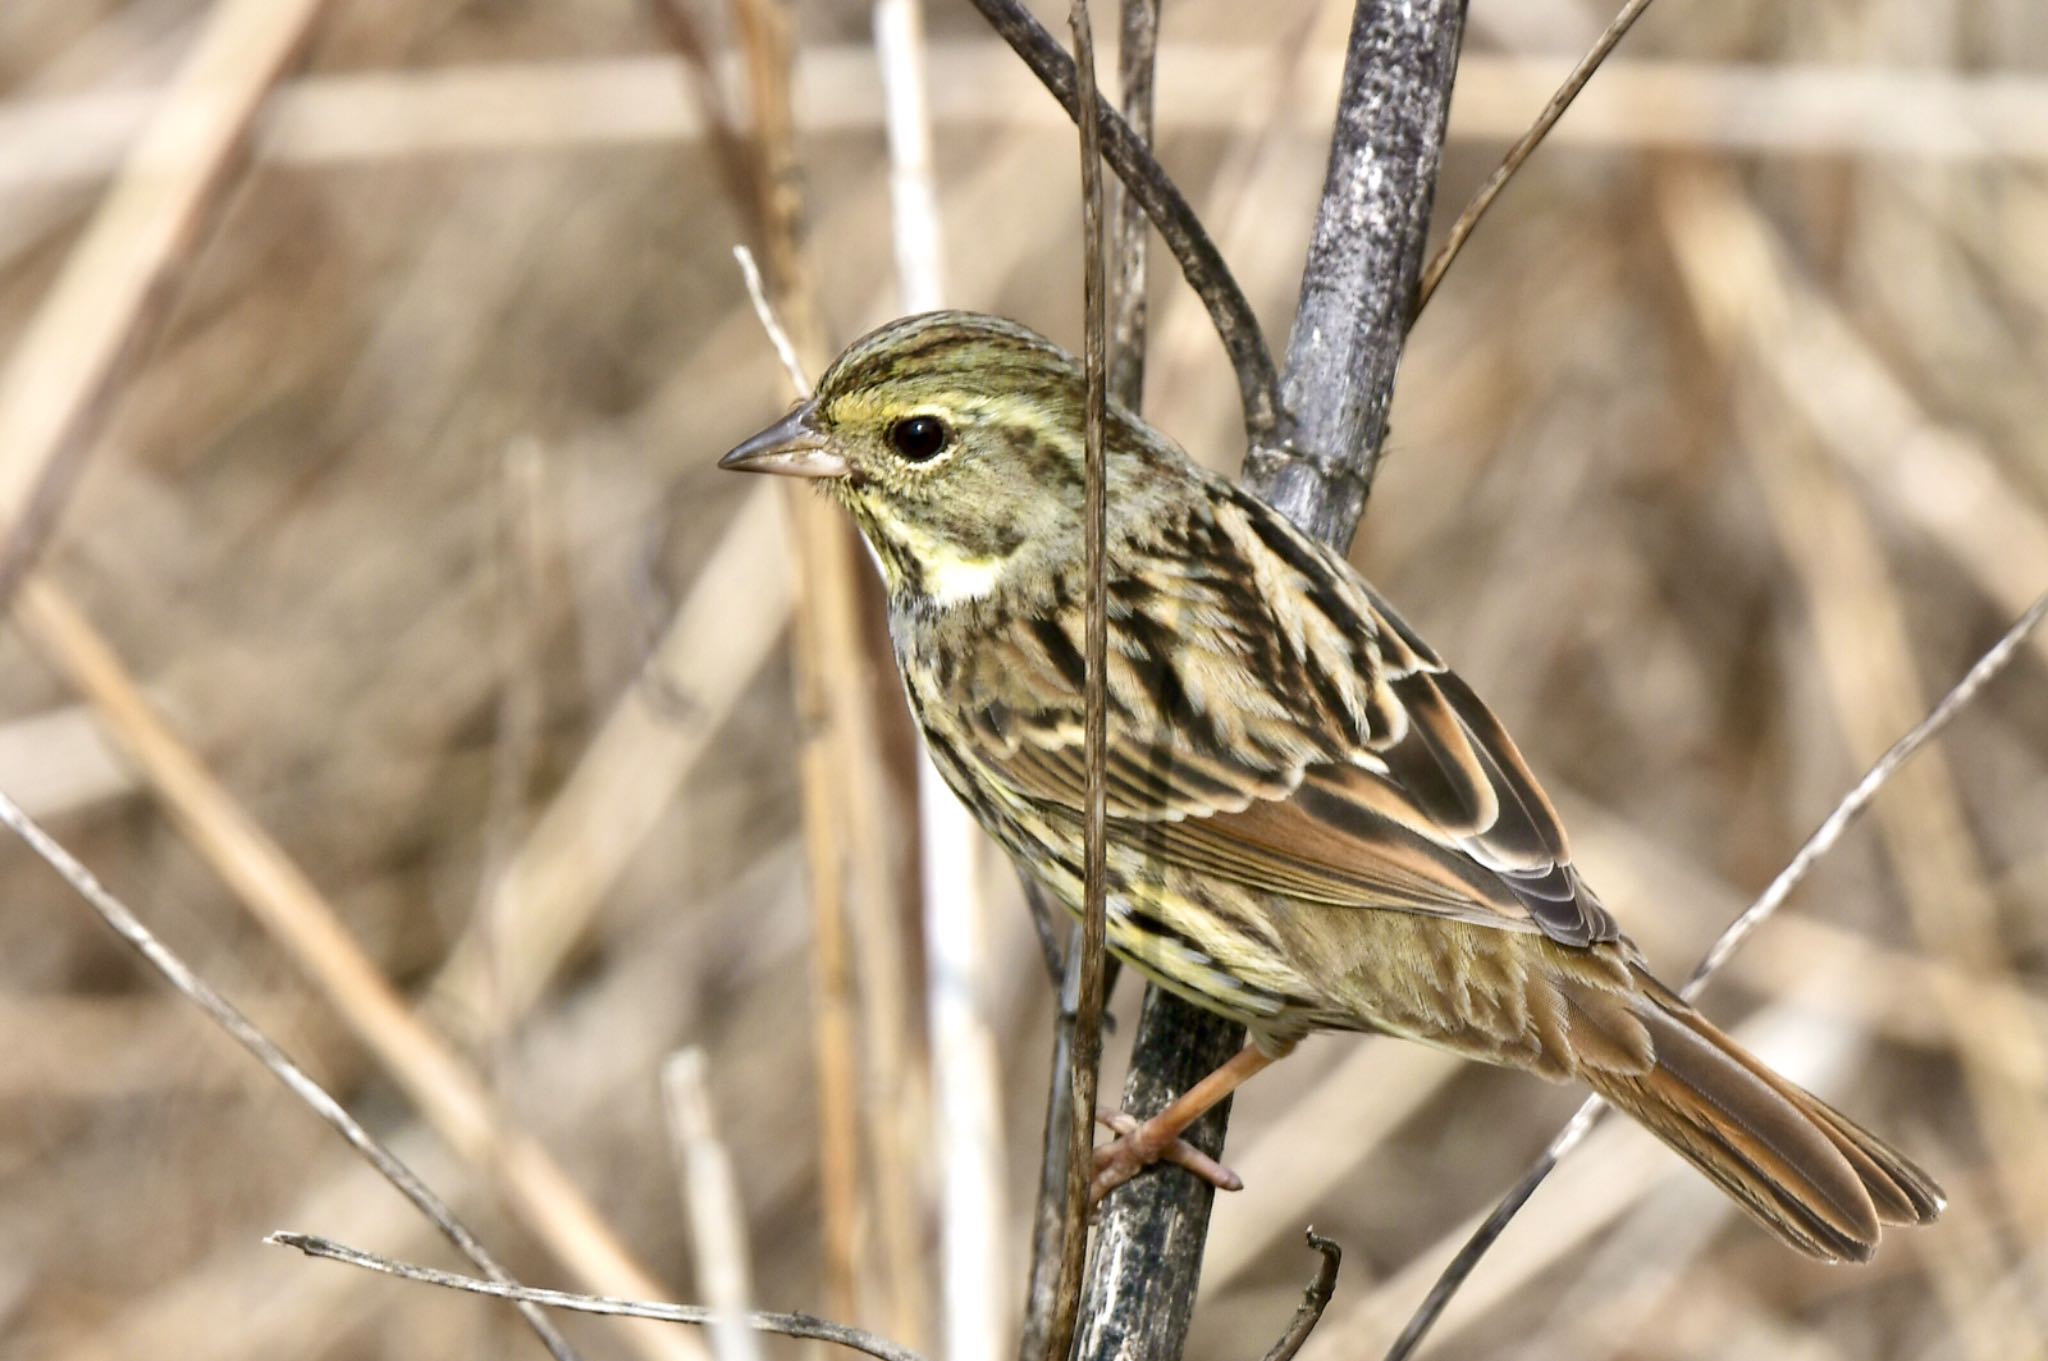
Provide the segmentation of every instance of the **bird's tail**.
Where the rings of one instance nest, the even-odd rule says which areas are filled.
[[[1893,1149],[1819,1099],[1769,1069],[1656,980],[1637,970],[1640,988],[1631,1009],[1649,1033],[1656,1062],[1647,1071],[1625,1072],[1582,1065],[1580,1074],[1606,1099],[1642,1124],[1721,1187],[1763,1225],[1793,1248],[1825,1260],[1868,1261],[1875,1249],[1882,1225],[1928,1224],[1942,1210],[1943,1193],[1930,1177]]]

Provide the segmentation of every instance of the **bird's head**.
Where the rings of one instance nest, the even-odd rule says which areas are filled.
[[[942,606],[986,597],[1011,580],[1047,581],[1081,558],[1084,481],[1085,380],[1077,360],[1049,341],[1012,321],[967,312],[935,312],[894,321],[855,342],[827,369],[813,398],[724,456],[720,467],[811,478],[852,513],[898,598]],[[1184,464],[1181,454],[1128,414],[1113,407],[1106,432],[1113,525],[1136,511],[1163,464]]]

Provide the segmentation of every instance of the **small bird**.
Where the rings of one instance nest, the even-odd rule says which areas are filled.
[[[1789,1246],[1823,1260],[1868,1260],[1884,1225],[1928,1224],[1943,1206],[1939,1187],[1903,1156],[1745,1051],[1656,978],[1576,868],[1558,815],[1504,728],[1470,688],[1346,561],[1250,492],[1201,469],[1167,438],[1113,403],[1105,426],[1109,729],[1107,940],[1112,951],[1162,986],[1249,1027],[1247,1048],[1160,1113],[1095,1152],[1096,1199],[1156,1160],[1175,1160],[1234,1190],[1235,1178],[1179,1139],[1199,1115],[1315,1029],[1387,1033],[1555,1080],[1578,1078],[1662,1139]],[[1084,375],[1074,357],[1017,323],[967,312],[937,312],[897,320],[856,341],[825,372],[814,397],[724,456],[720,467],[808,478],[850,512],[886,578],[890,632],[908,699],[943,778],[1017,864],[1074,913],[1084,901]]]

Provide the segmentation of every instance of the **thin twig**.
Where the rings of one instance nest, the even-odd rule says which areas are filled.
[[[1084,364],[1086,385],[1084,526],[1085,532],[1084,736],[1085,768],[1083,907],[1078,942],[1078,993],[1071,1048],[1071,1153],[1064,1186],[1065,1210],[1057,1286],[1045,1354],[1046,1361],[1065,1361],[1072,1351],[1086,1252],[1096,1099],[1101,1048],[1107,886],[1106,799],[1108,637],[1105,574],[1107,480],[1104,443],[1107,414],[1107,265],[1103,235],[1103,189],[1101,177],[1102,102],[1097,94],[1093,35],[1087,0],[1072,0],[1070,11],[1079,93],[1086,337]]]
[[[1308,1245],[1320,1254],[1321,1259],[1315,1275],[1306,1290],[1304,1299],[1286,1330],[1265,1355],[1262,1361],[1292,1361],[1313,1331],[1333,1297],[1341,1260],[1341,1249],[1334,1241],[1318,1234],[1311,1225],[1305,1234]]]
[[[654,1275],[638,1262],[549,1152],[505,1119],[478,1073],[417,1015],[341,921],[340,915],[300,867],[163,722],[112,649],[77,609],[43,576],[23,583],[15,614],[34,646],[89,700],[100,722],[134,763],[192,845],[268,934],[282,946],[442,1136],[466,1158],[497,1173],[510,1206],[569,1270],[596,1288],[656,1293]],[[655,1330],[633,1330],[632,1340],[647,1356],[668,1361],[703,1361],[695,1340]]]
[[[99,916],[179,993],[191,1001],[368,1161],[463,1253],[501,1287],[517,1285],[447,1204],[252,1022],[149,931],[136,915],[5,793],[0,791],[0,819],[62,877]],[[549,1320],[532,1303],[522,1303],[521,1313],[557,1361],[576,1361],[577,1354]]]
[[[1690,1001],[1753,932],[1774,914],[1821,857],[1833,849],[1852,822],[1867,808],[1887,781],[1918,749],[1935,736],[2003,670],[2048,611],[2048,594],[2042,595],[1912,729],[1891,746],[1842,799],[1764,891],[1713,943],[1681,991]]]
[[[1291,420],[1282,402],[1277,371],[1247,299],[1189,204],[1132,128],[1097,97],[1103,155],[1141,205],[1174,254],[1189,285],[1202,300],[1230,357],[1239,385],[1248,440],[1253,447],[1277,447],[1291,436]],[[989,24],[1005,39],[1073,118],[1079,119],[1075,63],[1018,0],[972,0]]]
[[[316,1236],[280,1231],[267,1235],[264,1242],[298,1250],[307,1255],[411,1281],[492,1297],[574,1311],[699,1326],[712,1323],[716,1312],[708,1307],[651,1302],[508,1285],[391,1260]],[[801,1313],[751,1311],[744,1316],[748,1326],[758,1332],[832,1343],[886,1361],[923,1361],[919,1354],[890,1340],[856,1328]]]
[[[1419,315],[1474,228],[1504,187],[1552,129],[1643,11],[1647,9],[1652,0],[1627,0],[1620,11],[1550,99],[1531,127],[1519,138],[1451,226],[1446,237],[1421,274],[1413,311]]]
[[[1029,874],[1019,874],[1021,889],[1047,971],[1049,982],[1055,993],[1059,992],[1066,967],[1065,954],[1055,921],[1056,909],[1047,896],[1042,885]]]
[[[1024,1320],[1017,1355],[1025,1361],[1034,1361],[1046,1352],[1064,1261],[1063,1192],[1076,1149],[1067,1127],[1076,1109],[1072,1084],[1072,1042],[1081,985],[1079,951],[1064,961],[1051,919],[1053,911],[1041,886],[1026,874],[1024,889],[1059,1004],[1042,1155],[1038,1210],[1035,1217]],[[1107,249],[1109,333],[1107,388],[1110,397],[1134,412],[1140,407],[1147,337],[1145,290],[1146,219],[1131,193],[1119,184],[1112,186],[1112,235]],[[1156,54],[1157,0],[1123,0],[1123,39],[1118,56],[1125,116],[1141,142],[1152,138],[1153,64]],[[1105,998],[1115,986],[1118,960],[1104,960],[1100,990]]]
[[[7,600],[32,564],[77,479],[79,463],[108,415],[113,398],[177,295],[170,284],[195,253],[237,177],[256,117],[269,93],[303,48],[324,0],[221,0],[145,131],[131,146],[120,178],[101,205],[0,375],[0,603]]]
[[[706,1055],[693,1045],[676,1052],[664,1064],[661,1075],[664,1111],[676,1163],[699,1281],[709,1301],[712,1350],[716,1361],[760,1361],[761,1351],[753,1331],[744,1325],[751,1293],[745,1218],[731,1156],[718,1130],[709,1090]]]
[[[1052,1354],[1049,1345],[1057,1308],[1066,1223],[1066,1194],[1075,1153],[1072,1042],[1081,986],[1082,951],[1070,947],[1056,981],[1057,1012],[1043,1138],[1040,1176],[1034,1204],[1030,1268],[1017,1350],[1018,1361],[1042,1361]],[[1027,894],[1037,887],[1028,883]]]
[[[1826,855],[1887,782],[1920,748],[1935,737],[2006,667],[2048,612],[2048,593],[2037,600],[1915,726],[1889,748],[1813,832],[1764,892],[1716,937],[1680,994],[1690,1002],[1743,942],[1779,908],[1822,856]],[[1606,1108],[1600,1097],[1589,1097],[1468,1240],[1440,1276],[1387,1353],[1385,1361],[1408,1361],[1474,1268],[1527,1200],[1566,1154],[1584,1138]]]
[[[814,393],[795,346],[777,316],[768,298],[760,269],[750,249],[743,244],[734,244],[732,252],[742,274],[753,309],[783,368],[792,389],[800,400],[808,400]]]

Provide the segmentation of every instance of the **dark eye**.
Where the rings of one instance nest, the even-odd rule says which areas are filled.
[[[948,428],[939,419],[929,416],[914,416],[899,421],[891,427],[888,438],[895,450],[905,459],[912,462],[925,462],[936,456],[945,448],[949,438]]]

